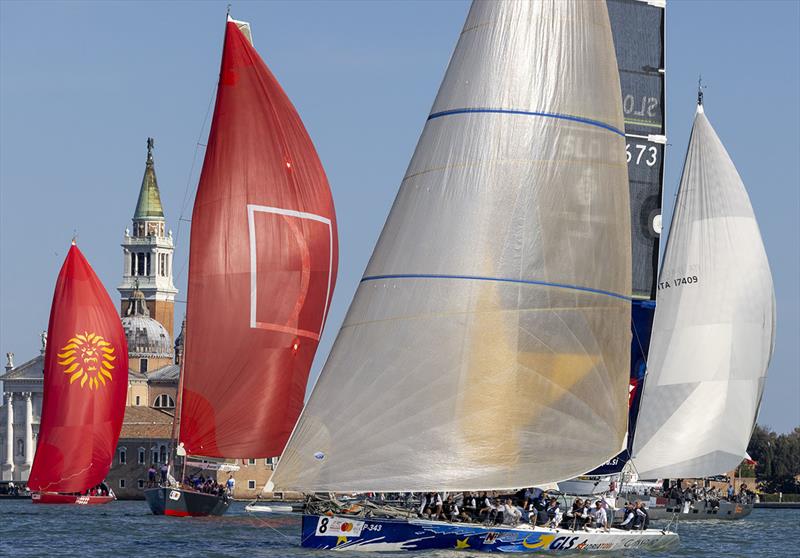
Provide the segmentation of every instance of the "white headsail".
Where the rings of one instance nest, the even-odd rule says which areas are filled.
[[[704,114],[702,105],[698,105],[660,277],[648,368],[633,447],[633,462],[640,478],[675,478],[711,476],[732,470],[743,460],[759,407],[774,342],[775,302],[771,273],[759,230],[745,187],[726,150]]]
[[[273,476],[274,488],[316,491],[470,490],[528,486],[572,477],[604,462],[620,450],[626,430],[630,340],[631,260],[629,202],[619,78],[605,2],[552,0],[536,2],[474,2],[414,155],[372,257],[322,373]]]

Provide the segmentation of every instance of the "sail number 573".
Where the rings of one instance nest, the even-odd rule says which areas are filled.
[[[638,165],[642,162],[651,167],[657,162],[658,149],[654,146],[649,146],[642,144],[626,144],[626,160],[629,164],[635,158],[635,164]]]

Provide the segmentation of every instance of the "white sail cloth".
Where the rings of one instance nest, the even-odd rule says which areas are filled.
[[[439,92],[382,234],[322,373],[273,476],[274,489],[312,491],[380,491],[459,490],[521,487],[569,478],[597,466],[619,451],[626,431],[631,273],[629,204],[619,80],[605,3],[557,0],[537,2],[474,2]]]
[[[633,447],[633,465],[641,478],[692,478],[726,473],[736,467],[744,457],[758,411],[774,341],[775,303],[771,274],[761,236],[745,187],[729,156],[702,110],[698,105],[660,277],[648,367]]]

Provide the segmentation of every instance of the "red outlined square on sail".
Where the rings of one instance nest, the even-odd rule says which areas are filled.
[[[284,208],[247,204],[249,239],[250,269],[250,314],[249,319],[251,328],[276,331],[318,340],[324,324],[331,292],[333,256],[333,241],[331,220],[319,215]]]

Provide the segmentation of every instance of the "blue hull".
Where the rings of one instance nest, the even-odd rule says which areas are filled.
[[[409,551],[451,549],[466,549],[474,551],[520,553],[572,551],[603,551],[642,548],[655,549],[669,548],[679,543],[677,534],[657,531],[636,532],[613,530],[609,533],[589,532],[522,527],[517,528],[491,527],[474,524],[447,523],[413,519],[408,520],[367,518],[340,516],[303,515],[301,545],[306,548],[360,551]]]

